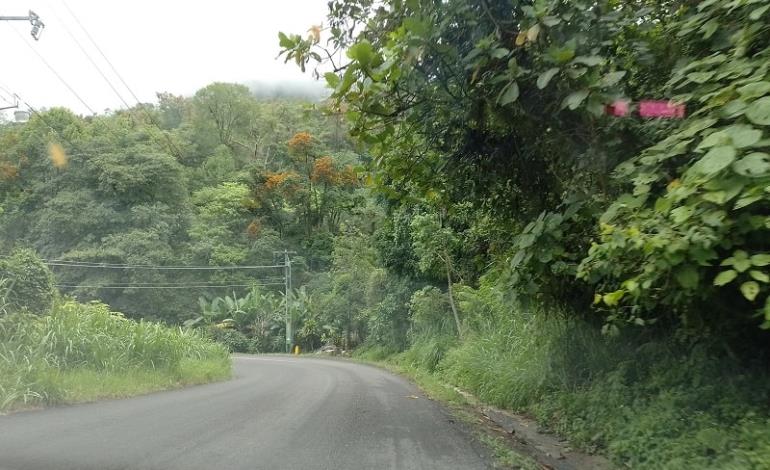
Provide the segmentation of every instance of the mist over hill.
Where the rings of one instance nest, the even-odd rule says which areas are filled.
[[[329,92],[322,82],[288,81],[268,81],[255,80],[243,82],[252,92],[257,98],[278,98],[299,99],[313,101],[318,101],[327,97]]]

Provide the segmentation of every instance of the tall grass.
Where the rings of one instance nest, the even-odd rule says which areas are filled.
[[[81,304],[71,301],[56,303],[50,315],[42,316],[20,313],[0,315],[0,410],[24,404],[47,404],[108,396],[123,396],[127,387],[136,391],[166,388],[182,383],[197,383],[228,376],[230,369],[229,355],[223,347],[204,338],[196,332],[143,321],[134,321],[112,312],[103,303]]]
[[[392,356],[389,360],[470,391],[486,403],[535,416],[543,427],[569,438],[572,444],[584,450],[602,452],[624,467],[644,469],[741,469],[770,468],[770,373],[759,359],[755,365],[728,356],[703,344],[686,343],[660,332],[650,335],[643,329],[629,331],[616,338],[603,336],[597,328],[579,320],[560,315],[527,314],[490,286],[475,289],[461,291],[463,312],[470,327],[461,341],[448,337],[442,329],[432,336],[425,329],[412,339],[412,346],[405,352]],[[438,311],[435,317],[445,315],[446,311]]]

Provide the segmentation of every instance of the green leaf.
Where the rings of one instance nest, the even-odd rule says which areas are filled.
[[[745,298],[750,301],[754,301],[758,294],[760,290],[759,284],[754,281],[748,281],[741,284],[740,289]]]
[[[676,208],[672,210],[670,214],[672,219],[676,224],[680,224],[685,221],[689,219],[692,215],[694,211],[694,208],[689,206],[682,206]]]
[[[697,149],[701,149],[710,148],[719,145],[726,145],[730,142],[730,138],[725,130],[714,132],[705,137],[697,147]]]
[[[561,23],[561,19],[557,17],[553,16],[546,16],[541,19],[543,24],[549,27],[552,27],[557,25]]]
[[[548,49],[547,53],[550,59],[555,62],[560,64],[564,64],[568,62],[575,56],[575,52],[574,48],[568,45],[563,47],[559,47],[553,46]]]
[[[429,26],[427,22],[419,20],[413,17],[406,17],[403,21],[403,25],[405,29],[416,36],[425,36],[429,30]]]
[[[581,104],[589,95],[589,90],[583,89],[572,93],[565,98],[562,104],[562,108],[568,107],[570,110],[574,110],[578,108]]]
[[[538,89],[544,89],[555,75],[559,72],[559,68],[554,67],[544,72],[539,75],[537,81],[537,85]]]
[[[715,72],[694,72],[687,75],[687,78],[691,81],[700,84],[706,83],[714,76]]]
[[[697,134],[706,129],[712,126],[718,122],[718,120],[713,118],[704,118],[692,122],[688,127],[679,133],[682,137],[687,138],[693,137]]]
[[[602,57],[593,55],[595,56],[579,56],[574,58],[571,63],[574,64],[582,64],[590,67],[600,65],[604,63],[604,59]]]
[[[507,56],[508,55],[510,51],[508,49],[504,48],[497,48],[495,49],[494,49],[490,52],[490,56],[497,59],[500,59]]]
[[[715,286],[723,286],[733,281],[737,276],[737,272],[734,270],[728,270],[722,272],[717,275],[713,282]]]
[[[770,276],[767,274],[761,271],[755,270],[749,270],[749,275],[754,279],[758,281],[763,283],[767,283],[770,282]]]
[[[766,5],[757,8],[750,13],[749,18],[750,20],[755,21],[759,20],[770,7],[770,5]]]
[[[751,122],[758,125],[769,126],[770,124],[770,97],[765,97],[757,100],[750,104],[746,110],[745,115]]]
[[[531,42],[535,42],[537,39],[539,35],[541,28],[539,24],[535,24],[527,30],[526,36],[528,41]]]
[[[350,46],[347,52],[348,57],[359,62],[363,68],[369,65],[374,57],[374,50],[372,44],[368,40],[364,39]]]
[[[734,147],[739,148],[743,148],[751,146],[757,142],[762,138],[762,131],[761,131],[750,126],[740,125],[735,125],[727,128],[724,131],[730,138]]]
[[[610,307],[617,306],[619,302],[626,292],[622,290],[619,290],[614,292],[602,295],[603,302]]]
[[[519,87],[517,82],[514,81],[505,86],[498,98],[497,102],[502,106],[509,104],[517,100],[519,96]]]
[[[682,267],[675,272],[675,277],[678,282],[683,288],[688,289],[693,289],[698,286],[699,276],[697,271],[692,265],[688,265]]]
[[[279,44],[281,48],[288,49],[292,48],[296,45],[296,41],[292,38],[290,39],[285,33],[281,32],[278,33],[279,40]]]
[[[610,87],[615,85],[626,75],[626,71],[614,71],[616,72],[611,72],[603,76],[600,82],[600,87]]]
[[[335,73],[331,72],[324,73],[324,77],[329,87],[334,89],[339,85],[340,81],[340,77]]]
[[[762,199],[761,194],[756,196],[744,196],[737,200],[734,206],[734,209],[737,210],[752,204]]]
[[[739,272],[744,272],[750,268],[751,267],[751,263],[749,259],[747,258],[740,258],[735,260],[733,264],[734,268]]]
[[[729,102],[722,107],[719,111],[722,116],[726,118],[732,119],[744,114],[747,104],[745,101],[736,99]]]
[[[733,170],[737,173],[743,176],[754,177],[761,177],[770,174],[770,155],[760,152],[756,152],[745,156],[733,164]]]
[[[770,254],[759,253],[761,254],[756,254],[750,257],[751,265],[761,267],[765,266],[770,265]]]
[[[706,23],[700,28],[703,33],[703,38],[706,39],[710,38],[719,28],[719,24],[716,19],[712,19]]]
[[[694,164],[691,168],[692,171],[706,176],[715,174],[727,167],[735,160],[736,154],[735,148],[731,146],[719,146],[712,149],[703,157]]]
[[[770,82],[764,81],[759,82],[751,83],[738,88],[737,91],[744,99],[752,99],[756,98],[761,97],[770,93]]]

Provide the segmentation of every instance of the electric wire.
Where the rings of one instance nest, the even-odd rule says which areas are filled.
[[[92,107],[88,105],[88,104],[45,58],[40,52],[36,50],[12,24],[11,28],[15,33],[27,46],[59,80],[80,102],[85,107],[93,114],[96,114]]]
[[[212,266],[174,266],[152,265],[136,265],[118,264],[96,263],[72,263],[64,261],[50,260],[42,260],[47,266],[64,267],[89,268],[116,269],[158,270],[183,270],[206,271],[231,270],[246,270],[278,268],[284,268],[284,265],[234,265]]]
[[[159,269],[182,270],[229,270],[252,269],[284,268],[285,264],[271,265],[172,265],[142,264],[110,263],[92,262],[86,261],[51,259],[44,258],[40,259],[47,265],[74,267],[86,267],[116,269]],[[0,255],[0,258],[10,258],[10,255]]]
[[[209,285],[216,285],[214,286],[227,285],[227,281],[218,282],[212,281],[199,281],[177,282],[167,282],[159,281],[157,282],[105,282],[105,285],[120,287],[126,287],[157,286],[161,287]],[[265,283],[271,284],[276,283],[284,284],[284,279],[280,278],[263,278],[254,280],[254,283],[260,284]],[[247,282],[242,280],[232,280],[228,282],[235,282],[242,283]],[[71,284],[67,281],[63,281],[64,284]]]
[[[140,100],[123,78],[103,51],[99,46],[80,20],[74,12],[69,6],[65,0],[61,2],[79,26],[91,43],[99,53],[116,76],[138,104],[140,104]]]
[[[149,113],[142,104],[138,97],[103,51],[78,17],[65,1],[61,1],[66,9],[107,64],[115,75],[131,95],[139,108],[144,112],[151,124],[155,126],[164,136],[169,147],[176,156],[181,156],[181,151],[171,139],[166,130],[162,128],[153,115]]]
[[[101,285],[82,285],[56,284],[54,287],[68,289],[120,289],[124,290],[131,289],[175,289],[226,288],[247,287],[251,287],[255,286],[259,287],[277,285],[283,285],[283,282],[278,282],[274,283],[262,283],[240,284],[216,285],[196,285],[174,286],[129,286]]]
[[[132,108],[119,92],[110,79],[106,75],[82,44],[65,24],[63,20],[53,8],[51,10],[59,21],[62,27],[69,36],[107,84],[114,93],[125,106],[129,109]]]

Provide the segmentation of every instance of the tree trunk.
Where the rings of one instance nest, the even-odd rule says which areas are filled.
[[[449,256],[445,249],[444,260],[446,265],[446,269],[448,286],[448,294],[450,306],[452,311],[457,330],[458,338],[462,339],[462,332],[461,325],[459,317],[455,303],[453,293],[453,285],[451,264]]]

